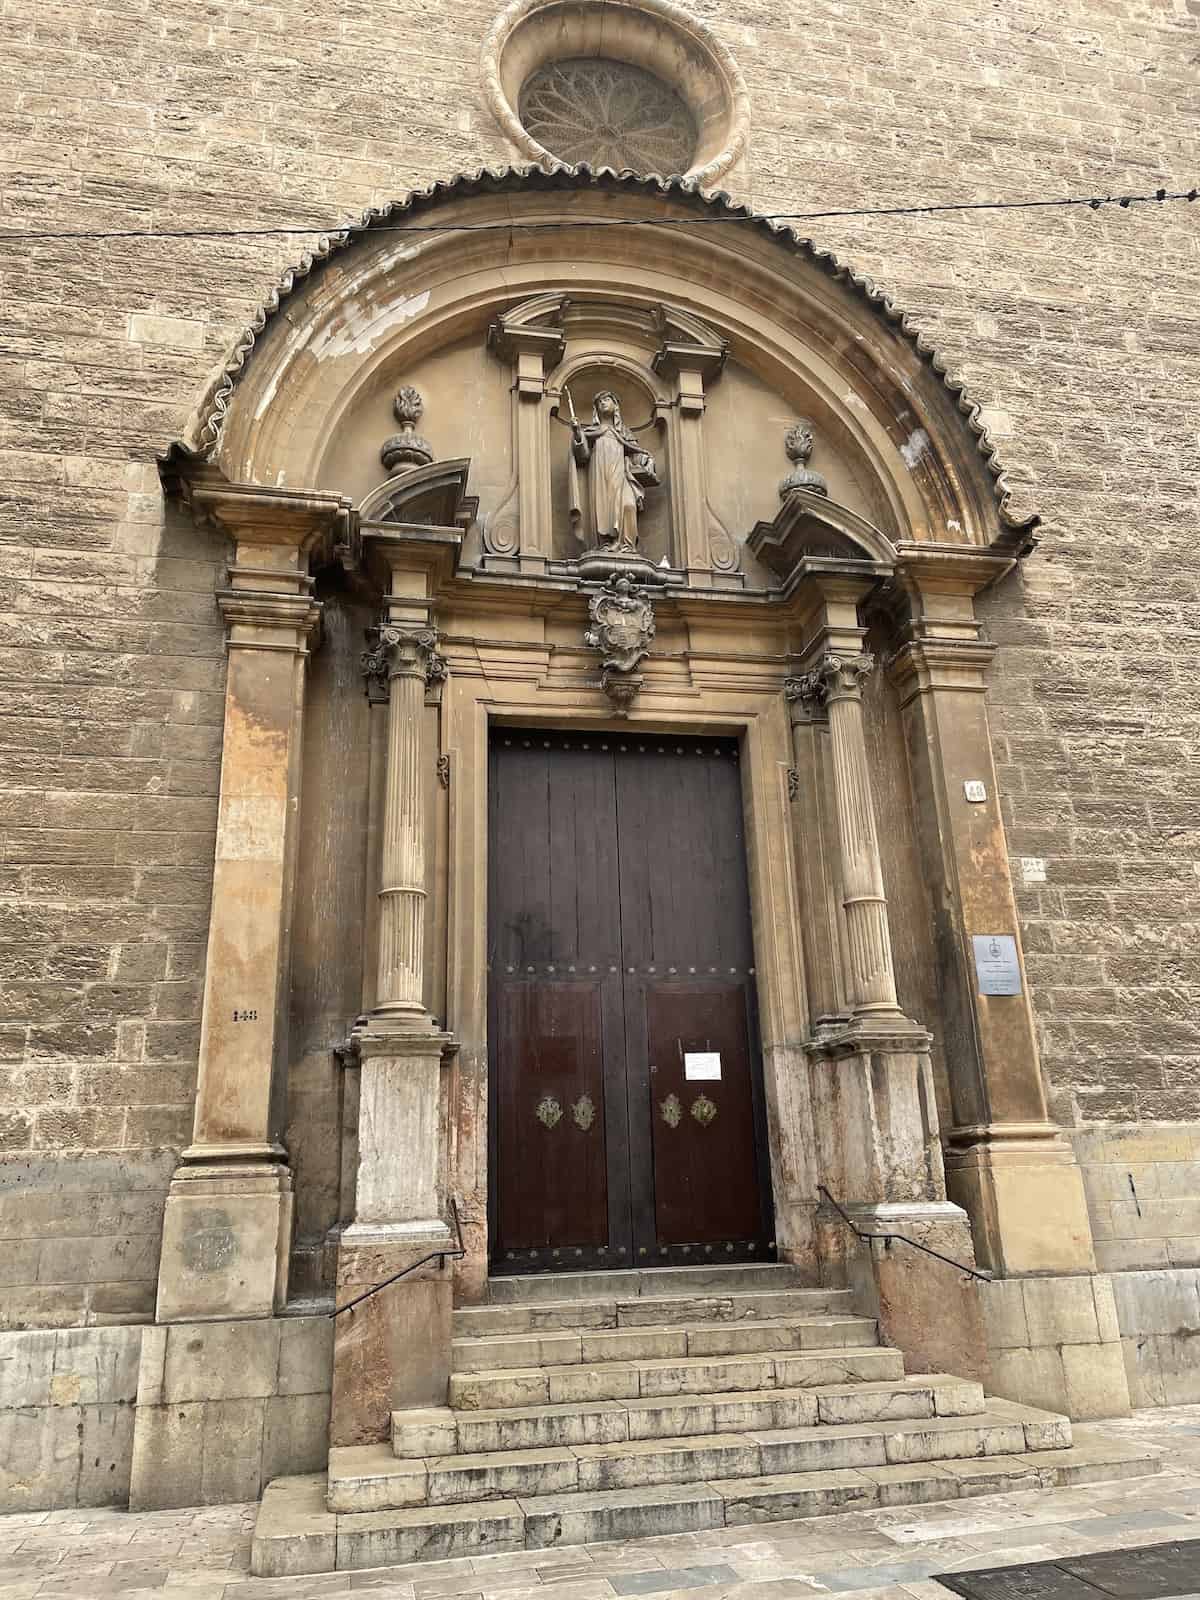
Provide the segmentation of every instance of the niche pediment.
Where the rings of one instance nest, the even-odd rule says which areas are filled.
[[[883,294],[830,258],[728,202],[681,185],[584,172],[483,173],[432,187],[343,230],[289,277],[218,371],[187,438],[204,457],[216,453],[231,479],[294,486],[389,506],[391,492],[379,486],[378,442],[395,429],[388,411],[399,385],[418,385],[430,406],[421,428],[435,463],[468,459],[479,514],[463,545],[465,566],[504,563],[529,577],[569,569],[581,550],[552,479],[564,468],[569,436],[560,403],[563,371],[610,362],[611,388],[626,378],[653,403],[635,414],[632,391],[622,410],[647,433],[631,429],[655,460],[659,485],[646,484],[646,527],[659,518],[654,564],[692,586],[768,590],[778,582],[751,530],[778,522],[781,444],[798,417],[811,418],[816,444],[814,470],[827,482],[828,499],[892,542],[990,547],[998,553],[1028,548],[1033,519],[1012,517],[977,411]],[[862,538],[847,525],[839,535],[809,527],[813,547]],[[419,237],[398,244],[411,215]]]

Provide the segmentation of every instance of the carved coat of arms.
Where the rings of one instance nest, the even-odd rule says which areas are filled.
[[[600,592],[593,596],[588,607],[592,626],[584,635],[584,643],[602,653],[602,669],[606,672],[631,673],[649,652],[656,630],[652,604],[643,591],[627,577],[615,574]]]

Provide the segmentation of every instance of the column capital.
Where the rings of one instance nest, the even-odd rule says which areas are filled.
[[[384,618],[366,629],[367,648],[360,655],[360,665],[365,681],[368,700],[372,703],[382,703],[388,699],[388,684],[393,678],[405,676],[421,677],[427,686],[441,683],[448,675],[447,661],[436,649],[440,636],[436,628],[427,624],[408,624]]]
[[[284,593],[259,590],[228,589],[216,592],[217,604],[225,623],[227,648],[285,651],[304,656],[308,654],[310,644],[319,640],[323,607],[307,594]]]
[[[795,702],[822,709],[835,699],[861,699],[862,685],[874,669],[875,657],[869,652],[846,655],[827,650],[819,656],[814,665],[805,673],[785,680],[784,693],[789,702]]]
[[[996,645],[982,640],[950,639],[924,634],[909,638],[887,657],[884,666],[900,697],[901,707],[915,696],[938,690],[985,693],[988,669],[996,652]]]

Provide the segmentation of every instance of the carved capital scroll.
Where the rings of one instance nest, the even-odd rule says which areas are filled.
[[[817,709],[824,709],[833,700],[851,698],[860,699],[863,684],[874,668],[875,657],[867,651],[854,656],[841,656],[827,651],[808,672],[800,676],[787,679],[783,688],[788,701],[799,701]]]

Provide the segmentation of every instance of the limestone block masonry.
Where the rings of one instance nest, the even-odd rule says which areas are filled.
[[[1200,0],[1031,3],[1021,20],[974,0],[913,0],[900,30],[887,8],[638,0],[428,0],[414,9],[213,5],[197,18],[64,0],[6,0],[0,148],[0,1508],[194,1504],[268,1493],[255,1560],[281,1572],[768,1517],[1146,1468],[1076,1453],[1063,1420],[1200,1398],[1200,795],[1197,206],[1181,203],[889,214],[896,206],[1187,188],[1200,170],[1200,128],[1179,118]],[[704,1294],[666,1323],[614,1276],[597,1323],[491,1281],[487,860],[496,840],[519,847],[515,819],[489,817],[488,729],[503,725],[738,741],[773,1251],[793,1293],[827,1296],[826,1309],[735,1317]],[[624,705],[609,698],[585,636],[589,598],[568,482],[571,393],[612,392],[660,480],[637,515],[657,631]],[[520,121],[521,88],[565,46],[655,72],[697,123],[688,184],[561,171]],[[866,1232],[896,1226],[992,1276],[986,1284],[854,1239],[817,1189],[823,1183]],[[976,935],[1011,938],[1017,988],[984,994],[972,951]],[[397,392],[422,394],[423,465],[388,455]],[[865,1339],[858,1368],[836,1374],[802,1339],[846,1321]],[[386,703],[363,696],[363,645],[392,626]],[[806,480],[779,499],[799,418]],[[421,1261],[355,1313],[330,1311]]]

